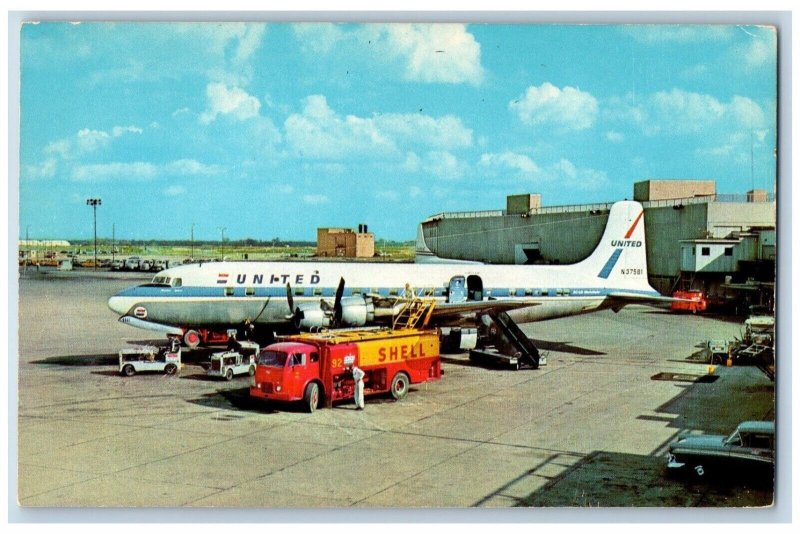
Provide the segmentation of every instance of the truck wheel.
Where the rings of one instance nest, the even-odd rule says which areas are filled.
[[[394,399],[399,400],[403,399],[408,392],[409,386],[409,378],[407,374],[403,372],[398,372],[395,376],[392,381],[390,390],[392,395]]]
[[[165,370],[166,374],[170,375],[174,375],[177,371],[177,366],[174,364],[168,364],[165,368]]]
[[[254,376],[255,374],[255,366],[250,366],[249,371],[249,376]]]
[[[310,413],[313,413],[318,408],[319,402],[319,385],[315,382],[310,382],[306,387],[303,400],[305,405],[306,410]]]
[[[123,367],[122,372],[123,375],[128,377],[132,376],[136,373],[135,369],[132,365],[128,364]]]
[[[187,347],[193,349],[199,346],[201,341],[200,334],[195,330],[189,330],[184,333],[183,340]]]
[[[231,380],[233,379],[233,373],[232,369],[229,368],[226,372],[225,375],[226,380],[230,381]]]

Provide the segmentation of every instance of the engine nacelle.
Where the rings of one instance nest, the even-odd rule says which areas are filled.
[[[330,326],[332,319],[329,312],[322,309],[319,303],[305,303],[298,306],[295,312],[293,321],[296,328],[303,330],[309,330],[317,328],[326,327]]]
[[[340,324],[343,326],[363,326],[369,322],[373,321],[375,317],[374,306],[371,299],[354,295],[353,297],[346,297],[341,299],[342,314]]]

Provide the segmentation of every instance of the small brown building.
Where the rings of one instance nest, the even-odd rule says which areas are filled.
[[[358,232],[348,228],[318,228],[317,233],[317,248],[316,255],[322,257],[373,257],[375,252],[374,238],[374,234],[367,231],[367,225],[359,225]]]

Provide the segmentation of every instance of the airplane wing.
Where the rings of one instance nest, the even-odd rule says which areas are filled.
[[[627,304],[646,304],[657,305],[670,304],[674,302],[693,302],[689,299],[685,299],[656,295],[652,295],[636,293],[620,292],[612,292],[607,297],[613,302],[611,307],[614,311],[618,311]]]
[[[516,309],[538,305],[536,302],[517,300],[499,300],[469,301],[458,303],[437,303],[433,310],[431,318],[433,320],[462,315],[467,313],[474,314],[482,314]]]

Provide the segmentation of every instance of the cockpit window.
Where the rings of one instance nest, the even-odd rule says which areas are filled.
[[[175,287],[181,287],[182,285],[182,278],[176,278],[172,280],[172,286]]]

